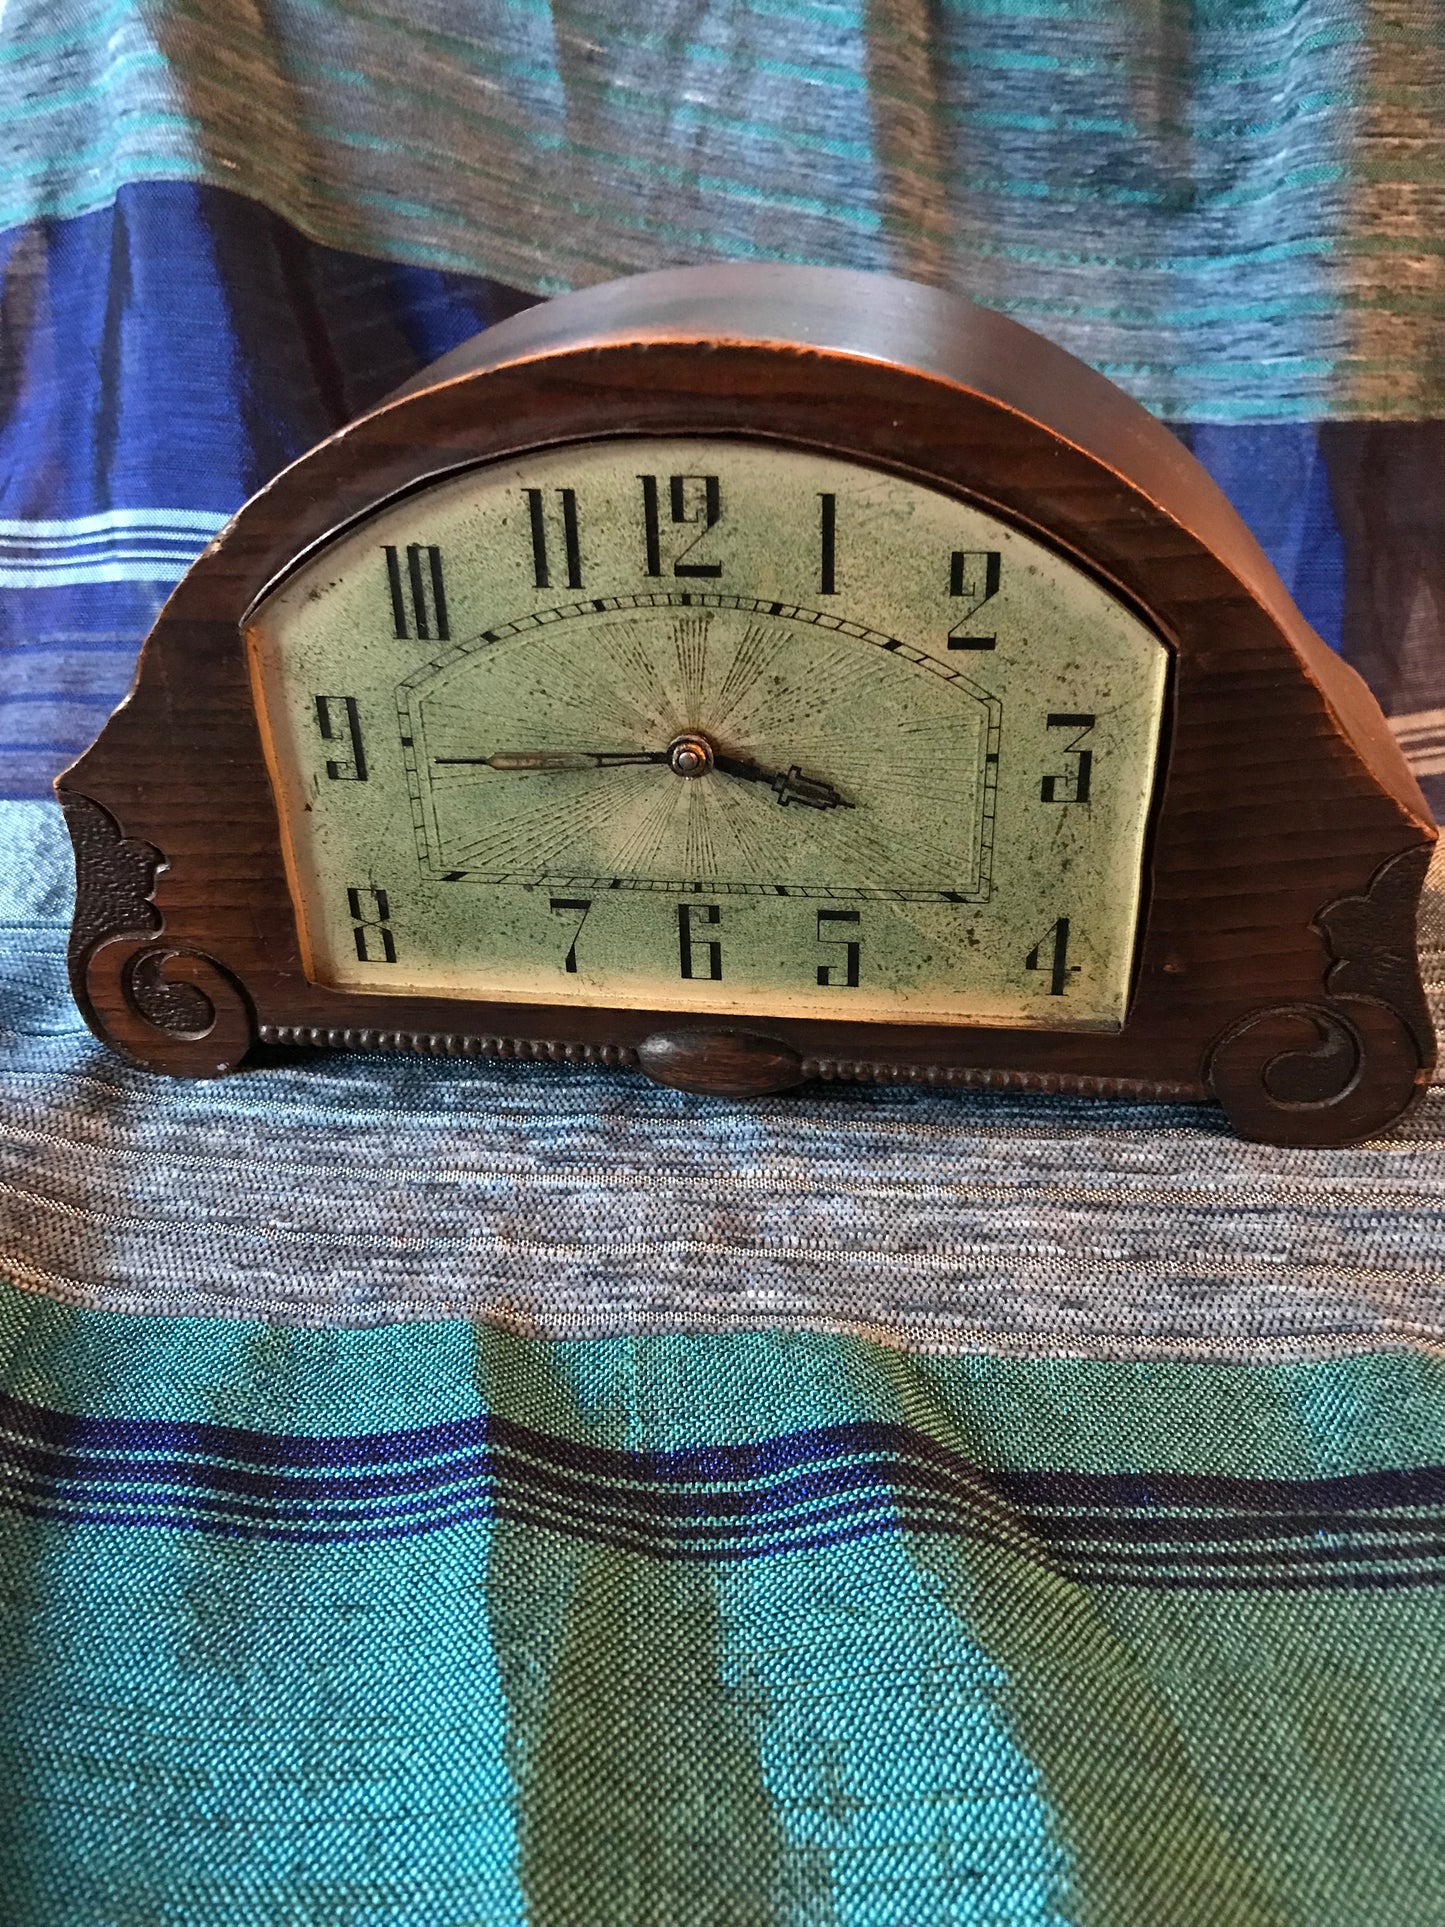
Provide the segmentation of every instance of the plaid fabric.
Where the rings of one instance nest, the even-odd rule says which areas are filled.
[[[1319,632],[1367,673],[1426,788],[1445,798],[1439,424],[1420,416],[1435,393],[1434,9],[1328,1],[1163,11],[1130,4],[620,11],[280,0],[263,11],[160,0],[75,8],[9,0],[0,44],[0,855],[0,1922],[5,1927],[494,1927],[1079,1923],[1084,1927],[1434,1927],[1440,1912],[1445,1095],[1379,1142],[1328,1155],[1239,1144],[1209,1110],[835,1087],[754,1104],[711,1103],[625,1076],[560,1067],[277,1053],[222,1085],[180,1085],[127,1069],[84,1032],[63,981],[70,862],[48,781],[101,725],[165,591],[238,503],[293,456],[453,344],[553,285],[708,254],[850,261],[963,284],[1086,352],[1157,405],[1234,497]],[[1445,871],[1421,933],[1438,1009],[1445,1009]]]
[[[1185,10],[1148,0],[870,0],[738,0],[726,7],[563,0],[271,0],[264,10],[183,0],[122,0],[56,9],[55,0],[10,0],[3,20],[4,84],[13,102],[0,143],[0,224],[92,211],[134,181],[193,180],[244,192],[327,245],[479,274],[545,293],[645,267],[712,258],[815,261],[878,268],[959,287],[1064,341],[1165,414],[1220,421],[1424,414],[1440,406],[1442,21],[1433,0],[1215,0]]]
[[[83,1313],[11,1293],[0,1306],[7,1379],[29,1393],[1,1406],[10,1630],[0,1647],[6,1804],[0,1882],[13,1921],[524,1923],[1138,1923],[1427,1923],[1438,1919],[1442,1452],[1439,1365],[1416,1354],[1244,1369],[907,1356],[866,1340],[766,1333],[555,1344],[457,1320],[353,1333]]]

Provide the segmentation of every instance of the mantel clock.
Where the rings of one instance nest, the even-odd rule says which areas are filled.
[[[1378,1131],[1412,1101],[1434,1058],[1414,950],[1414,915],[1435,828],[1364,684],[1311,633],[1236,515],[1176,438],[1105,380],[1028,330],[958,299],[883,277],[820,269],[735,267],[645,275],[539,305],[466,344],[284,472],[237,515],[179,584],[146,643],[132,694],[58,786],[77,850],[74,991],[94,1030],[144,1066],[209,1077],[265,1044],[518,1055],[637,1066],[659,1081],[737,1097],[822,1077],[1219,1101],[1240,1132],[1289,1144],[1338,1144]]]

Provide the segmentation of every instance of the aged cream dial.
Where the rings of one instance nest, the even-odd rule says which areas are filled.
[[[250,661],[310,977],[349,990],[701,1012],[1090,1029],[1117,1028],[1125,1016],[1167,672],[1167,650],[1150,629],[1077,566],[1003,522],[934,489],[832,456],[752,440],[624,438],[565,447],[472,470],[413,493],[323,546],[258,605],[247,627]]]

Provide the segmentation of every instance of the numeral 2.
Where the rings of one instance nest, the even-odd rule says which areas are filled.
[[[348,887],[347,894],[357,958],[364,962],[397,962],[397,952],[390,921],[389,900],[387,890],[369,887]],[[373,954],[373,944],[380,949],[380,956]]]
[[[965,633],[965,627],[985,604],[997,594],[1001,580],[1001,552],[952,551],[950,563],[950,597],[962,599],[965,605],[948,633],[947,645],[950,650],[992,650],[996,645],[996,635]]]
[[[832,935],[831,927],[837,925],[857,927],[861,920],[859,911],[822,910],[817,913],[817,939],[820,944],[842,945],[845,952],[842,978],[835,978],[832,973],[840,966],[826,964],[817,966],[817,984],[821,987],[837,986],[858,987],[860,980],[860,965],[861,943],[856,937]]]
[[[348,750],[327,759],[325,766],[327,778],[332,781],[367,781],[367,770],[357,700],[350,696],[331,696],[319,694],[314,698],[320,736],[327,745],[346,743]]]
[[[576,948],[594,900],[550,898],[549,903],[550,912],[581,912],[564,959],[564,970],[570,974],[576,974],[578,970]]]
[[[1092,714],[1055,713],[1047,716],[1046,727],[1050,729],[1068,729],[1078,732],[1062,753],[1072,757],[1074,766],[1071,774],[1043,776],[1041,780],[1041,800],[1047,803],[1087,803],[1090,798],[1093,750],[1078,746],[1094,726],[1097,718]]]
[[[1061,916],[1026,955],[1025,968],[1030,971],[1044,971],[1050,975],[1049,995],[1060,996],[1065,993],[1068,977],[1078,971],[1079,966],[1067,963],[1070,934],[1070,918]]]
[[[443,575],[441,550],[437,546],[411,544],[402,552],[392,545],[384,548],[395,636],[403,640],[450,640],[450,633]]]
[[[582,579],[576,490],[569,488],[560,488],[554,491],[559,500],[566,568],[566,586],[571,589],[582,589]],[[529,487],[525,492],[528,501],[535,587],[542,588],[552,587],[548,548],[548,535],[543,490]]]
[[[692,562],[685,560],[721,518],[720,481],[716,475],[673,475],[669,477],[669,503],[671,523],[678,526],[702,524],[696,536],[673,563],[671,573],[678,578],[718,578],[722,572],[721,562]],[[660,504],[657,476],[642,475],[646,572],[651,577],[662,576]]]

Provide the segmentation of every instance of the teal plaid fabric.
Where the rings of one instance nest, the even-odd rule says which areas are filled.
[[[609,0],[272,0],[264,10],[192,0],[8,0],[0,81],[11,101],[0,135],[0,226],[103,208],[124,183],[190,180],[251,195],[324,243],[552,292],[641,268],[707,259],[801,260],[883,269],[956,287],[1054,336],[1168,415],[1213,421],[1424,414],[1440,408],[1439,318],[1442,310],[1445,25],[1433,0],[1000,0],[792,0],[701,8],[666,0],[640,8]]]

